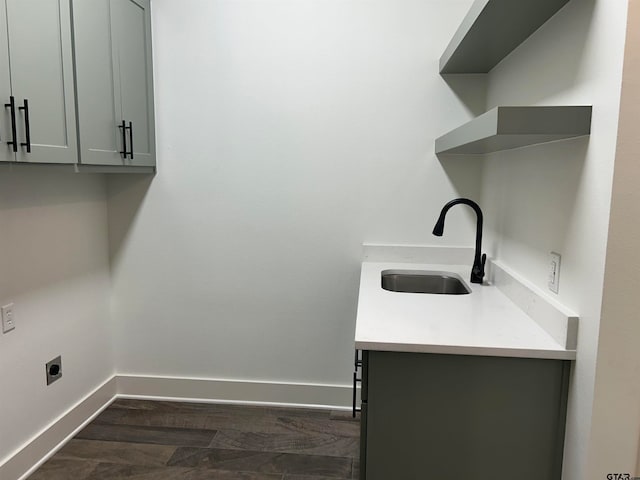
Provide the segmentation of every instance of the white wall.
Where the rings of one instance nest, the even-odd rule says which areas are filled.
[[[630,0],[617,150],[615,164],[602,313],[599,335],[598,361],[596,373],[596,391],[594,402],[593,424],[589,471],[593,478],[605,478],[614,465],[617,471],[640,475],[640,471],[637,467],[640,426],[640,352],[638,345],[640,330],[638,315],[640,308],[640,222],[640,190],[638,186],[640,182],[640,136],[638,132],[638,120],[640,116],[640,0]]]
[[[487,251],[544,288],[549,250],[563,253],[560,300],[581,314],[578,360],[572,380],[565,466],[565,479],[599,478],[620,455],[616,448],[601,449],[613,398],[605,395],[615,363],[615,341],[600,345],[599,377],[595,377],[607,230],[617,124],[626,1],[574,1],[491,73],[487,92],[482,77],[439,78],[436,61],[472,0],[234,0],[153,0],[159,173],[152,182],[143,176],[113,177],[109,182],[109,232],[103,178],[44,172],[0,173],[0,304],[15,302],[17,330],[0,338],[0,401],[0,462],[113,373],[109,323],[109,269],[106,238],[109,233],[113,290],[112,305],[117,371],[126,374],[344,384],[349,380],[361,242],[472,244],[473,219],[463,212],[453,213],[442,241],[429,234],[441,205],[455,196],[481,197],[487,220]],[[434,137],[496,104],[594,104],[592,137],[494,155],[482,162],[465,159],[437,160],[432,153]],[[64,378],[49,388],[44,385],[44,363],[60,353],[63,357]],[[612,339],[616,330],[614,322],[606,327]],[[598,402],[592,418],[594,389]]]
[[[473,244],[473,220],[463,209],[453,214],[443,240],[437,240],[430,232],[443,203],[461,194],[478,198],[480,166],[453,162],[444,169],[433,154],[434,137],[471,117],[471,111],[485,101],[477,81],[467,82],[466,106],[437,73],[437,61],[471,0],[353,0],[189,0],[183,1],[153,0],[158,153],[158,173],[152,183],[124,177],[110,182],[110,211],[117,372],[131,374],[348,385],[350,378],[361,247],[362,242]]]
[[[109,322],[109,271],[107,237],[106,190],[103,177],[49,172],[47,167],[19,173],[0,166],[0,305],[14,302],[16,329],[0,338],[0,464],[33,437],[113,374],[113,362]],[[63,377],[51,386],[46,386],[45,363],[62,354]]]
[[[516,105],[593,104],[592,135],[587,138],[500,153],[487,157],[483,174],[483,205],[486,211],[489,255],[496,257],[545,290],[548,272],[548,253],[553,250],[562,254],[559,300],[580,314],[578,354],[571,382],[565,453],[565,479],[577,480],[603,478],[587,467],[592,427],[592,411],[594,390],[599,388],[595,378],[611,187],[615,154],[627,5],[626,0],[586,0],[571,2],[490,74],[487,99],[489,108],[499,104]],[[618,471],[613,458],[593,452],[608,472]]]

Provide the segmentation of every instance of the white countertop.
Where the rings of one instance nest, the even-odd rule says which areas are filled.
[[[365,261],[362,265],[355,337],[356,349],[368,350],[494,356],[557,359],[575,359],[575,350],[566,349],[495,286],[469,283],[470,265]],[[421,270],[453,272],[459,275],[473,292],[466,295],[446,295],[406,293],[387,291],[381,288],[381,274],[382,270]]]

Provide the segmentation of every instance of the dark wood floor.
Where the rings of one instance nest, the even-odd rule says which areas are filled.
[[[303,480],[358,479],[359,421],[352,419],[349,412],[317,410],[126,400],[117,400],[31,476],[29,480],[109,480],[113,479],[160,480],[203,480],[207,479],[234,480]]]

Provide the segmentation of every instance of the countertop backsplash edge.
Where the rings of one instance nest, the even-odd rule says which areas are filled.
[[[518,307],[530,317],[553,338],[568,350],[577,350],[578,315],[541,291],[529,282],[498,261],[489,258],[488,265],[489,281],[494,285]]]
[[[363,243],[363,262],[384,262],[407,263],[448,264],[454,265],[467,264],[471,265],[473,261],[474,249],[471,247],[422,245],[383,244]]]

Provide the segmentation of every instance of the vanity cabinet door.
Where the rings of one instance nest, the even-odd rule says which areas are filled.
[[[359,368],[361,385],[360,396],[361,404],[360,411],[361,415],[360,419],[361,423],[360,434],[360,456],[359,473],[358,478],[362,480],[366,479],[366,468],[367,464],[366,460],[367,452],[367,437],[368,415],[368,372],[369,362],[368,358],[369,352],[364,350],[358,356],[358,350],[356,350],[356,375]],[[356,386],[354,381],[354,403],[355,401],[355,390]]]
[[[481,480],[559,480],[561,476],[569,362],[552,360],[403,353],[370,351],[367,357],[367,406],[364,459],[366,480],[409,480],[423,478],[443,479],[470,478]]]
[[[368,403],[363,401],[361,405],[361,409],[360,452],[360,459],[358,479],[360,480],[364,480],[367,478],[366,473],[366,469],[367,465],[366,461],[367,447],[367,436],[368,414]]]
[[[70,0],[5,0],[10,66],[11,94],[14,98],[17,148],[16,157],[17,162],[42,163],[77,163],[76,121],[72,54]],[[5,140],[9,137],[6,132],[9,109],[5,109],[4,122]],[[4,91],[3,103],[10,103]]]

